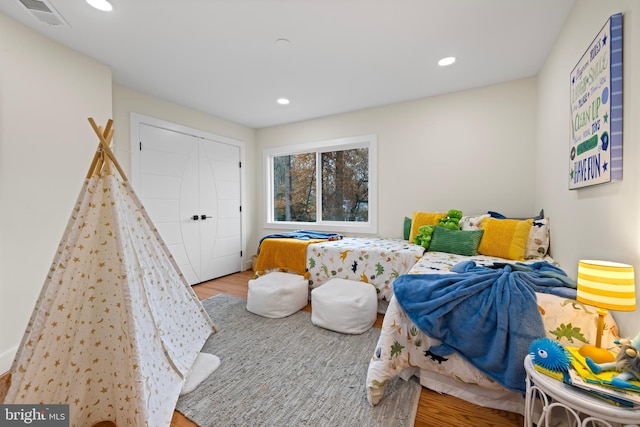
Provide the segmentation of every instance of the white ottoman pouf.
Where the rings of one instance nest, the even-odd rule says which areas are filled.
[[[288,316],[302,309],[308,304],[309,298],[309,281],[300,275],[290,273],[278,272],[272,272],[253,280],[249,280],[248,285],[247,310],[255,314],[271,318],[280,318]]]
[[[366,283],[343,279],[333,279],[311,291],[312,314],[310,319],[314,325],[339,332],[351,334],[360,334],[372,327],[377,318],[377,294],[374,286]]]

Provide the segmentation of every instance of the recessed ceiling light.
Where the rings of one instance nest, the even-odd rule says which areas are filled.
[[[456,60],[456,58],[454,57],[446,57],[439,60],[438,63],[439,66],[447,66],[453,64]]]
[[[108,0],[86,0],[88,4],[97,9],[103,11],[110,11],[114,8]]]
[[[279,98],[278,100],[277,98],[277,103],[281,105],[288,105],[290,103],[289,99],[285,98]]]
[[[291,42],[290,41],[290,40],[284,38],[280,38],[275,41],[276,45],[277,45],[284,48],[289,46]]]

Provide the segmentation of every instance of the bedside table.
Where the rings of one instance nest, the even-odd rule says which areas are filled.
[[[570,425],[576,425],[584,427],[591,425],[602,425],[610,427],[614,425],[635,426],[640,426],[640,408],[619,407],[596,398],[572,386],[552,378],[535,370],[531,354],[525,358],[524,366],[526,371],[525,426],[532,427],[535,421],[538,426],[552,426],[552,414],[554,419],[561,418]],[[605,424],[595,424],[597,422]]]

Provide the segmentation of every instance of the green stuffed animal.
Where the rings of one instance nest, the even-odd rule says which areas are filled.
[[[437,225],[448,229],[459,230],[460,228],[459,222],[462,217],[462,211],[452,209],[448,211],[447,217],[442,218]],[[428,249],[431,243],[432,236],[434,231],[434,225],[425,225],[418,228],[418,233],[414,239],[414,243]]]
[[[452,230],[459,230],[460,228],[459,222],[462,217],[462,211],[457,210],[453,209],[449,209],[447,217],[441,218],[438,225]]]
[[[418,228],[418,233],[414,239],[414,243],[421,246],[426,249],[428,249],[430,245],[432,236],[434,229],[435,225],[425,225]]]

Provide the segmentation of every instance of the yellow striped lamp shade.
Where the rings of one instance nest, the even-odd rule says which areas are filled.
[[[601,308],[622,311],[634,311],[636,307],[634,272],[634,267],[630,265],[606,261],[586,260],[580,260],[578,266],[577,297],[578,301]]]

